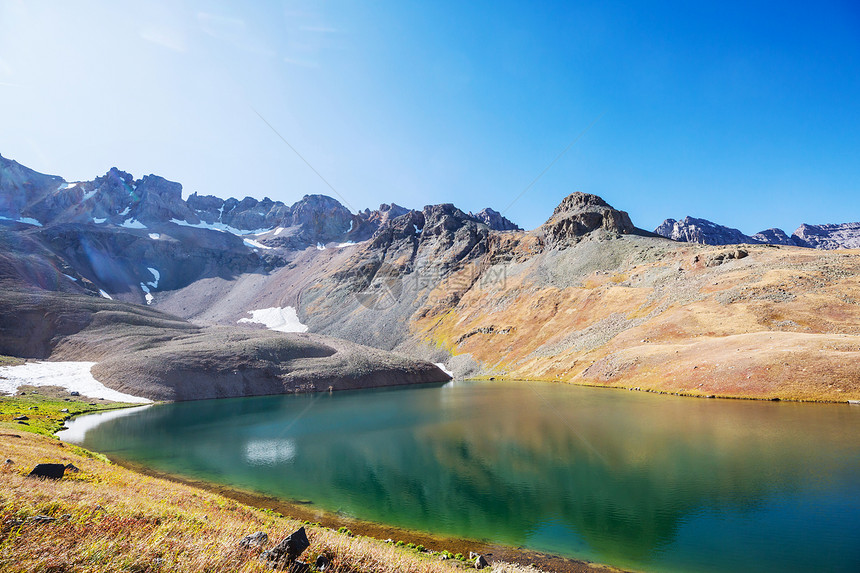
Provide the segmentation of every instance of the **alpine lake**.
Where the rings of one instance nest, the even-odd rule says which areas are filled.
[[[323,511],[420,532],[522,548],[640,571],[860,571],[860,405],[699,399],[544,383],[468,381],[391,389],[171,403],[80,418],[60,437],[107,456],[165,473],[303,503]]]

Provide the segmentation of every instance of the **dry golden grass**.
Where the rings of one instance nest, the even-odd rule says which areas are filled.
[[[432,309],[419,309],[412,324],[412,334],[453,354],[467,354],[483,366],[485,376],[647,389],[651,391],[725,397],[826,401],[860,400],[860,252],[745,246],[749,256],[715,265],[709,264],[727,248],[665,244],[659,254],[646,256],[647,242],[626,254],[630,258],[610,271],[595,271],[563,287],[547,284],[541,256],[532,258],[507,276],[504,286],[496,289],[470,289],[452,305],[439,304]],[[564,258],[556,257],[553,262],[578,260],[575,247]],[[620,243],[605,242],[605,249],[620,248]]]
[[[1,454],[15,463],[4,463],[0,473],[0,572],[87,573],[168,571],[173,572],[261,572],[270,570],[258,557],[262,549],[242,549],[236,541],[256,531],[265,531],[270,539],[267,549],[304,524],[271,512],[255,509],[218,495],[189,486],[138,474],[51,438],[4,428],[0,434]],[[439,573],[463,570],[464,564],[364,537],[355,537],[316,525],[305,525],[311,545],[302,558],[312,562],[322,553],[332,561],[326,571],[386,573],[392,572]],[[28,478],[26,474],[38,462],[71,463],[81,470],[57,481]],[[533,569],[499,563],[494,566],[497,571],[529,571]],[[42,524],[33,518],[42,515],[56,519]]]

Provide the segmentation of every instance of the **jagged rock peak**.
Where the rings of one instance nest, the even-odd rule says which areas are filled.
[[[488,207],[475,214],[469,213],[474,217],[487,225],[492,229],[498,231],[517,231],[522,230],[520,227],[505,217],[500,213],[491,208]]]
[[[757,242],[737,229],[732,228],[717,224],[705,219],[696,218],[687,216],[681,221],[667,219],[654,230],[656,234],[678,241],[715,245],[753,243]]]
[[[575,192],[564,199],[556,208],[550,218],[541,228],[547,244],[551,246],[573,242],[587,234],[600,229],[611,233],[624,234],[632,233],[637,231],[626,212],[615,209],[598,196],[579,192]]]
[[[554,210],[553,216],[567,212],[588,210],[592,208],[601,207],[612,208],[602,198],[596,195],[579,192],[577,191],[567,196]]]
[[[860,248],[860,221],[850,223],[814,225],[803,224],[793,233],[792,238],[796,243],[815,248],[829,250],[844,248],[853,249]]]

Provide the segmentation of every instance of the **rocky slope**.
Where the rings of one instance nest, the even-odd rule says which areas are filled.
[[[774,228],[768,229],[749,236],[736,229],[717,224],[705,219],[687,217],[682,220],[667,219],[654,230],[656,234],[678,241],[712,245],[751,244],[767,244],[804,247],[828,250],[860,248],[860,223],[853,223],[818,225],[802,224],[790,237],[782,229]]]
[[[41,291],[4,289],[0,295],[0,354],[31,358],[99,362],[93,369],[94,376],[105,385],[119,391],[156,400],[185,400],[350,389],[447,381],[449,377],[432,364],[325,336],[292,334],[228,326],[200,327],[178,318],[144,307],[100,298]]]

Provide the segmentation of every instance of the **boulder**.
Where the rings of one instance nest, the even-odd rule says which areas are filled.
[[[32,471],[27,475],[30,477],[56,479],[61,479],[64,475],[66,466],[62,464],[49,463],[37,464]]]
[[[482,569],[490,565],[483,555],[477,555],[477,556],[474,563],[474,567],[477,569]]]
[[[249,548],[262,547],[268,543],[268,536],[265,532],[259,531],[244,537],[239,541],[239,546]]]
[[[294,562],[310,545],[304,527],[302,527],[285,538],[273,548],[263,554],[264,557],[272,567],[277,567],[282,568]]]

